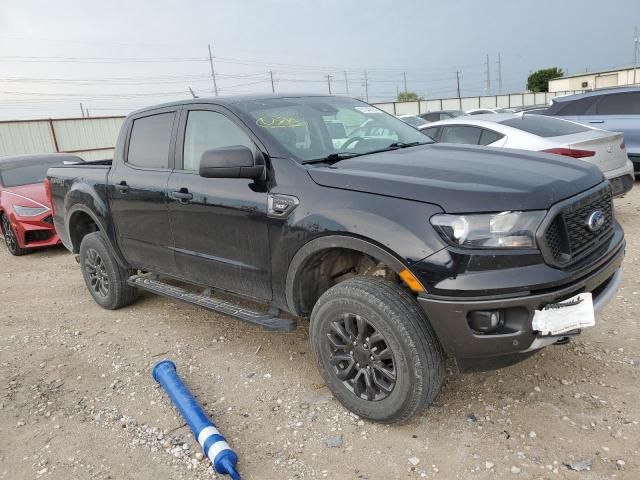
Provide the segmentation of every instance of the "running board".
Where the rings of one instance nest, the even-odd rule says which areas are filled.
[[[225,314],[258,325],[270,331],[289,332],[295,330],[297,325],[296,320],[281,318],[275,314],[268,312],[257,312],[223,300],[217,299],[206,294],[200,294],[175,286],[171,285],[150,277],[141,275],[134,275],[128,278],[127,283],[131,286],[145,290],[152,293],[198,306],[219,313]]]

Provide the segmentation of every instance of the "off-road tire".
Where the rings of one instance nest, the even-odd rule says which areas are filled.
[[[87,235],[82,239],[80,247],[80,265],[87,288],[96,302],[105,309],[114,310],[128,305],[134,302],[138,295],[138,289],[127,284],[127,278],[135,272],[120,266],[114,256],[109,245],[100,232],[94,232]]]
[[[445,355],[424,313],[413,296],[400,286],[381,278],[358,276],[340,283],[326,291],[315,304],[310,321],[310,338],[312,350],[319,369],[328,386],[338,400],[348,409],[363,418],[382,423],[397,423],[406,421],[435,399],[443,382],[445,366]],[[381,398],[372,397],[360,389],[358,396],[354,387],[338,377],[339,372],[346,372],[355,358],[369,366],[369,372],[376,370],[376,383],[382,378],[374,362],[375,350],[386,347],[391,348],[396,381],[389,393],[381,389]],[[336,319],[355,317],[349,325],[363,320],[370,325],[364,328],[366,332],[377,331],[385,341],[374,346],[359,343],[350,354],[352,359],[335,366],[336,359],[344,357],[341,345],[339,353],[335,351],[336,337],[340,343],[343,336],[335,335]],[[371,363],[362,353],[371,352]],[[364,372],[371,382],[374,378],[371,373]]]

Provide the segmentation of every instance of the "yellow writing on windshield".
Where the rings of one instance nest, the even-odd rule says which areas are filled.
[[[289,128],[302,127],[306,125],[306,121],[293,117],[261,117],[256,120],[256,125],[265,128]]]

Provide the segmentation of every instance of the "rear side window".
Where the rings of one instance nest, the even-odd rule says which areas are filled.
[[[420,117],[427,121],[432,122],[438,121],[443,117],[438,113],[428,113],[420,115]]]
[[[634,92],[632,93],[621,93],[602,96],[596,106],[596,113],[603,115],[611,115],[640,114],[640,92]]]
[[[469,126],[445,126],[442,130],[440,141],[442,143],[448,143],[467,144],[478,145],[480,140],[480,136],[482,132],[480,128]]]
[[[541,137],[554,137],[575,134],[585,132],[590,130],[589,128],[576,123],[541,115],[525,115],[501,121],[501,124]]]
[[[144,117],[134,120],[129,145],[127,160],[128,163],[137,167],[155,169],[165,169],[169,167],[169,147],[174,116],[174,112],[170,112]]]
[[[564,116],[577,115],[585,115],[598,98],[597,96],[591,96],[575,100],[554,102],[550,108],[545,112],[550,115],[560,115]]]
[[[483,129],[481,135],[479,144],[484,146],[489,145],[499,140],[505,136],[489,129]]]

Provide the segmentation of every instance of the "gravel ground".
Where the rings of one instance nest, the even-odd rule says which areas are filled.
[[[100,309],[90,298],[73,257],[63,249],[51,249],[15,259],[0,247],[0,378],[5,386],[0,394],[0,478],[5,479],[147,479],[216,478],[208,462],[203,461],[196,442],[150,374],[150,367],[161,358],[175,359],[180,373],[238,453],[244,479],[403,479],[407,478],[472,479],[640,479],[640,364],[639,331],[636,312],[640,304],[640,277],[636,268],[640,250],[640,187],[624,198],[616,201],[616,213],[627,233],[626,277],[617,296],[602,313],[597,324],[567,346],[551,347],[518,365],[498,371],[466,375],[452,372],[434,405],[405,426],[383,426],[365,422],[350,414],[333,399],[313,365],[305,326],[290,334],[270,334],[248,324],[147,294],[133,306],[114,312]]]

